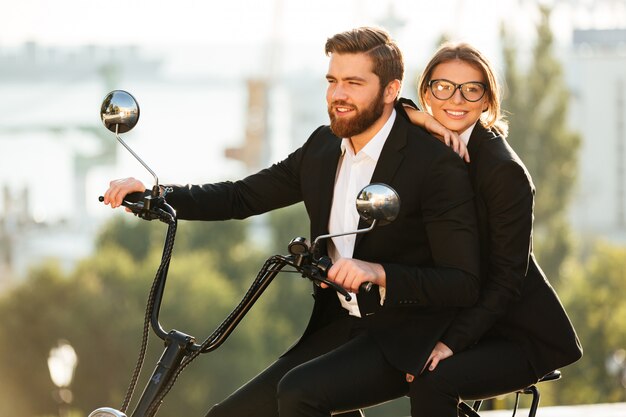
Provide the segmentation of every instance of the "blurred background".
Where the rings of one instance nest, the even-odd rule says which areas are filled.
[[[139,0],[111,4],[81,0],[0,0],[0,336],[0,416],[81,416],[100,406],[120,407],[137,356],[145,299],[158,263],[166,226],[110,210],[97,201],[111,179],[133,175],[152,185],[152,178],[99,122],[100,102],[111,89],[126,89],[136,97],[142,110],[139,124],[124,139],[157,172],[161,183],[211,182],[238,178],[281,159],[304,142],[317,125],[326,124],[324,40],[337,32],[364,25],[379,25],[390,31],[404,51],[407,69],[402,95],[415,99],[416,78],[442,40],[465,40],[474,44],[493,60],[507,89],[503,104],[511,125],[509,141],[525,162],[537,186],[535,242],[537,258],[565,304],[585,348],[584,359],[563,370],[564,379],[541,387],[543,405],[626,402],[626,47],[626,2],[622,0],[483,0],[469,1],[363,0],[271,1],[231,0],[227,2]],[[291,237],[308,235],[308,221],[301,205],[253,220],[209,223],[181,222],[162,313],[165,329],[173,327],[204,339],[241,298],[267,255],[284,252]],[[196,361],[179,379],[160,411],[161,416],[199,415],[266,366],[301,335],[312,305],[310,283],[286,274],[280,276],[222,348]],[[408,401],[401,400],[367,411],[368,416],[408,415]],[[152,341],[144,371],[149,374],[163,346]],[[504,397],[488,404],[493,408],[509,407],[511,399]]]

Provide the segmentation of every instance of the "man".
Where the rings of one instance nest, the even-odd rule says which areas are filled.
[[[365,407],[404,395],[408,392],[405,373],[419,374],[431,350],[453,317],[456,307],[473,305],[479,293],[477,235],[471,188],[462,160],[440,142],[396,115],[393,107],[400,91],[404,67],[400,50],[387,33],[379,29],[364,27],[338,34],[327,40],[326,53],[329,57],[327,101],[331,125],[317,128],[302,147],[277,164],[239,181],[200,185],[173,186],[166,199],[175,208],[180,219],[217,220],[246,217],[304,201],[311,223],[311,236],[354,230],[360,225],[354,202],[359,189],[371,182],[387,183],[397,191],[402,202],[399,216],[394,222],[364,235],[352,235],[334,238],[322,247],[335,262],[328,275],[330,279],[354,292],[366,281],[375,283],[379,289],[355,297],[356,301],[348,303],[330,288],[314,288],[315,303],[310,321],[300,341],[268,368],[225,400],[211,409],[206,416],[310,416],[324,416]],[[132,179],[112,181],[104,201],[116,208],[126,193],[145,190],[144,184]]]

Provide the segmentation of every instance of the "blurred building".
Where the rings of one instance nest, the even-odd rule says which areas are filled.
[[[272,77],[254,76],[260,72],[253,63],[261,61],[255,51],[234,49],[228,65],[212,65],[207,72],[206,58],[222,63],[228,48],[175,51],[176,57],[184,52],[185,73],[161,72],[162,61],[170,66],[168,51],[162,51],[164,59],[143,58],[143,51],[130,47],[116,49],[106,47],[52,48],[29,44],[10,51],[0,49],[0,147],[0,186],[6,190],[0,197],[0,287],[25,276],[28,268],[50,258],[56,259],[66,270],[71,270],[76,261],[91,254],[95,235],[100,225],[114,213],[96,200],[110,179],[133,175],[148,184],[153,180],[147,173],[101,124],[99,114],[101,100],[110,89],[123,88],[135,95],[141,107],[141,121],[135,129],[124,136],[126,141],[158,175],[161,182],[207,182],[239,177],[277,160],[302,144],[314,128],[326,120],[323,78],[304,74],[288,74],[273,82]]]
[[[110,48],[91,46],[72,48],[45,47],[31,42],[16,48],[0,48],[0,150],[0,251],[0,289],[23,277],[29,268],[48,259],[54,259],[68,271],[76,261],[91,253],[97,223],[87,213],[86,202],[94,196],[86,196],[86,182],[92,170],[103,165],[113,166],[118,158],[115,143],[98,123],[99,102],[107,90],[121,79],[138,78],[149,79],[159,72],[160,60],[143,58],[141,51],[135,47]]]
[[[612,30],[575,30],[573,34],[573,47],[570,61],[565,67],[569,83],[573,91],[573,97],[571,105],[571,127],[581,133],[582,139],[579,161],[578,187],[571,209],[571,218],[574,228],[579,232],[590,235],[603,235],[618,242],[626,243],[626,45],[626,28]]]

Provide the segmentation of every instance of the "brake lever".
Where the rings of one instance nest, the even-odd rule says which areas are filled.
[[[326,275],[332,265],[331,259],[327,256],[322,256],[314,261],[314,267],[312,271],[309,275],[313,278],[316,284],[322,282],[333,288],[344,296],[345,300],[349,302],[352,298],[348,290],[332,281],[322,277]],[[373,282],[363,282],[359,287],[359,292],[369,293],[373,287]]]
[[[332,288],[343,296],[346,301],[349,302],[352,300],[352,296],[350,294],[346,289],[334,282],[320,276],[318,277],[313,277],[313,280],[316,285],[319,286],[323,283],[327,285]]]
[[[314,284],[320,287],[322,283],[332,288],[344,297],[347,302],[350,302],[353,298],[349,291],[340,285],[326,278],[326,275],[332,266],[332,262],[329,256],[323,256],[316,258],[311,262],[310,253],[306,250],[302,251],[298,251],[285,259],[287,263],[291,265],[305,277],[313,281]],[[369,293],[374,284],[371,282],[363,282],[359,287],[359,292]],[[305,254],[308,261],[303,266],[303,253]],[[301,244],[301,241],[296,241],[295,243]]]

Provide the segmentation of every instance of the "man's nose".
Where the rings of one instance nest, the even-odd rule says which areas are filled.
[[[344,87],[339,84],[337,84],[333,90],[332,92],[332,96],[333,100],[343,100],[347,98],[347,95]]]

